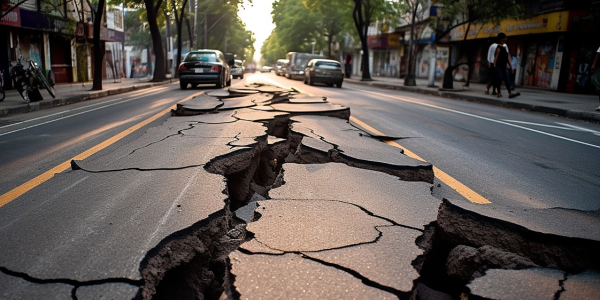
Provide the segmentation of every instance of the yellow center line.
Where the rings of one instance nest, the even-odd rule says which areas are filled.
[[[468,200],[474,203],[481,204],[490,204],[491,202],[449,175],[438,168],[433,166],[434,175],[443,182]],[[426,162],[425,160],[406,148],[400,145],[394,141],[383,141],[392,146],[402,149],[404,152],[404,154],[410,157],[421,161]],[[363,122],[351,116],[349,121],[353,122],[376,135],[385,136],[383,133]]]
[[[70,164],[71,160],[83,160],[90,156],[111,145],[130,134],[156,120],[168,113],[173,109],[176,109],[176,103],[168,108],[141,122],[125,130],[114,136],[91,148],[60,164],[53,168],[0,196],[0,207],[1,207],[53,177],[54,175],[62,172],[70,168]],[[202,91],[187,97],[178,103],[180,103],[189,100],[205,92]]]

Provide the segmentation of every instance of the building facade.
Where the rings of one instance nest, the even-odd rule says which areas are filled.
[[[22,57],[36,62],[47,76],[53,75],[57,83],[80,82],[91,80],[94,68],[93,62],[94,50],[92,46],[92,22],[91,11],[87,1],[78,0],[74,1],[58,0],[49,1],[29,0],[15,7],[19,0],[4,0],[2,4],[2,10],[0,22],[0,66],[9,88],[11,81],[9,71],[11,63]],[[105,10],[101,38],[105,45],[106,49],[103,65],[98,67],[103,68],[104,78],[121,78],[123,70],[123,46],[124,40],[122,7],[110,7]]]
[[[572,93],[595,93],[595,87],[587,74],[597,50],[600,46],[600,13],[600,0],[567,1],[563,0],[540,0],[524,8],[531,17],[524,19],[506,19],[497,24],[471,24],[467,33],[467,25],[455,28],[436,43],[436,32],[429,27],[441,12],[443,8],[427,0],[415,23],[416,74],[417,78],[430,78],[441,79],[447,67],[461,65],[454,70],[454,78],[459,81],[468,79],[473,82],[487,82],[488,71],[487,50],[499,32],[504,32],[508,37],[508,44],[513,64],[516,70],[514,80],[517,86],[526,86]],[[373,75],[396,77],[405,75],[408,55],[408,46],[410,38],[410,15],[400,19],[402,25],[389,32],[377,31],[369,35],[369,46],[373,54]]]

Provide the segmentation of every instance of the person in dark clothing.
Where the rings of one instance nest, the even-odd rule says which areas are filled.
[[[506,45],[507,38],[504,33],[499,33],[498,38],[499,42],[496,51],[494,62],[494,66],[496,69],[497,73],[496,83],[495,87],[497,90],[497,97],[502,97],[500,90],[501,83],[504,82],[509,94],[509,99],[518,95],[511,91],[512,85],[510,81],[509,74],[507,68],[507,64],[510,69],[510,73],[514,73],[514,69],[511,61],[509,57]]]
[[[345,77],[347,78],[351,78],[352,68],[352,55],[349,53],[347,53],[345,59],[344,58],[345,72]]]

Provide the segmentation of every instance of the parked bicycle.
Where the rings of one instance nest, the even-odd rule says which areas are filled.
[[[14,82],[15,87],[22,97],[27,103],[35,101],[41,101],[43,98],[40,92],[40,88],[45,88],[54,99],[56,94],[54,89],[33,60],[20,57],[12,67],[10,71],[11,76]]]
[[[0,69],[0,101],[3,101],[5,98],[4,84],[4,80],[2,71]]]

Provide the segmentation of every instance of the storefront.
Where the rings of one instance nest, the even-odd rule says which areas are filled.
[[[588,13],[581,11],[560,11],[540,15],[529,19],[517,20],[504,20],[498,25],[491,24],[481,25],[472,25],[467,36],[467,41],[473,43],[480,51],[472,57],[472,61],[481,61],[480,67],[487,63],[487,49],[498,33],[503,32],[508,36],[508,43],[511,61],[516,70],[515,81],[516,85],[523,85],[555,90],[564,90],[564,88],[559,89],[559,86],[566,87],[567,74],[562,68],[564,64],[569,64],[570,60],[578,61],[576,57],[569,57],[564,55],[566,50],[565,41],[570,36],[578,35],[571,29],[574,22]],[[466,25],[452,31],[449,36],[449,42],[458,42],[464,40]],[[483,82],[488,79],[480,75],[479,81]],[[477,75],[486,73],[470,71],[476,73],[473,79],[477,78]]]
[[[368,45],[373,58],[371,64],[372,70],[371,72],[373,76],[399,77],[399,65],[402,54],[403,48],[400,44],[401,34],[382,34],[375,36],[368,36]]]

